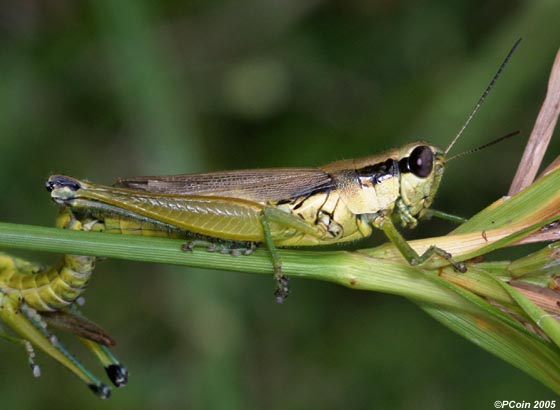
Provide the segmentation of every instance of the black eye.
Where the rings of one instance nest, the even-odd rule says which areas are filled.
[[[408,164],[410,171],[415,175],[421,178],[426,178],[432,172],[434,155],[431,149],[427,146],[417,146],[411,153],[409,157]]]

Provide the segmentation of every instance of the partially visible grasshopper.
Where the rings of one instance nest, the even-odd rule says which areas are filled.
[[[416,142],[369,157],[333,162],[317,168],[285,168],[229,171],[199,174],[143,177],[119,179],[113,187],[103,186],[61,175],[52,175],[46,185],[56,203],[69,209],[80,218],[89,217],[126,223],[127,229],[117,231],[127,234],[170,234],[187,238],[194,234],[235,243],[264,243],[270,252],[277,283],[276,296],[279,303],[288,296],[288,279],[283,275],[277,247],[324,245],[352,241],[369,236],[374,228],[382,230],[409,263],[413,265],[421,264],[434,255],[444,258],[459,271],[465,271],[465,266],[442,249],[433,246],[420,255],[409,245],[396,228],[395,224],[414,229],[420,218],[426,216],[437,192],[445,167],[447,154],[473,117],[518,45],[519,40],[509,53],[460,131],[445,151],[423,141]]]
[[[95,256],[64,255],[56,266],[46,268],[0,252],[0,319],[14,335],[0,332],[0,337],[23,345],[27,350],[33,374],[38,377],[40,373],[40,369],[34,360],[33,346],[39,348],[58,361],[83,380],[99,398],[108,398],[111,392],[110,388],[99,380],[71,355],[65,347],[48,328],[55,328],[73,332],[101,362],[112,382],[119,388],[127,383],[128,375],[127,370],[115,357],[107,347],[115,344],[112,338],[97,325],[80,315],[76,305],[80,297],[85,290],[95,265]],[[69,229],[88,230],[95,221],[88,220],[78,221],[68,212],[63,211],[56,222],[58,226]]]

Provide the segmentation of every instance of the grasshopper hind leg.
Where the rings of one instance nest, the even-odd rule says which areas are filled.
[[[102,365],[112,383],[117,387],[122,387],[126,385],[128,381],[128,372],[126,368],[116,357],[108,347],[116,345],[116,341],[104,330],[100,326],[83,316],[74,305],[65,309],[43,315],[46,321],[51,327],[73,333],[98,360]]]
[[[107,375],[113,384],[117,387],[124,387],[128,382],[128,371],[124,365],[115,357],[108,347],[86,338],[79,338],[82,342],[98,359],[102,364],[105,369]]]
[[[22,302],[21,299],[13,294],[5,294],[0,291],[0,319],[21,338],[20,342],[27,346],[31,344],[39,348],[62,364],[87,384],[87,385],[99,398],[106,399],[110,397],[111,389],[99,380],[81,363],[69,353],[67,349],[58,340],[58,338],[47,330],[46,322],[42,318],[39,313]],[[40,374],[33,360],[33,354],[27,354],[31,359],[30,363],[35,376]]]
[[[35,362],[35,358],[36,354],[32,344],[28,340],[17,337],[12,336],[6,333],[0,332],[0,338],[12,343],[22,345],[25,350],[27,354],[29,366],[30,366],[33,376],[33,377],[38,378],[41,374],[41,370],[39,365]]]

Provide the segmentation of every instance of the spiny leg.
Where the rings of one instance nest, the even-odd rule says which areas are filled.
[[[420,256],[407,242],[396,228],[390,219],[384,219],[379,225],[389,239],[397,248],[400,252],[411,265],[419,265],[423,263],[435,254],[447,260],[454,268],[456,270],[460,272],[466,272],[466,266],[462,263],[454,261],[451,254],[442,249],[432,245]]]
[[[0,319],[23,339],[39,348],[66,367],[87,384],[90,389],[100,398],[105,399],[109,397],[111,392],[110,388],[101,382],[76,359],[72,356],[56,337],[47,331],[46,324],[35,310],[22,303],[18,295],[12,294],[8,295],[4,294],[0,294]]]

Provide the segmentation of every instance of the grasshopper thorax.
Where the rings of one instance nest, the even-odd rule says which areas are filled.
[[[337,185],[340,189],[340,197],[352,214],[361,215],[369,219],[379,216],[392,215],[398,219],[399,214],[402,224],[412,227],[416,224],[416,218],[421,215],[432,203],[442,177],[444,166],[444,155],[442,150],[423,141],[418,141],[399,148],[386,151],[376,155],[352,160],[337,161],[322,167],[324,171],[335,177]]]

